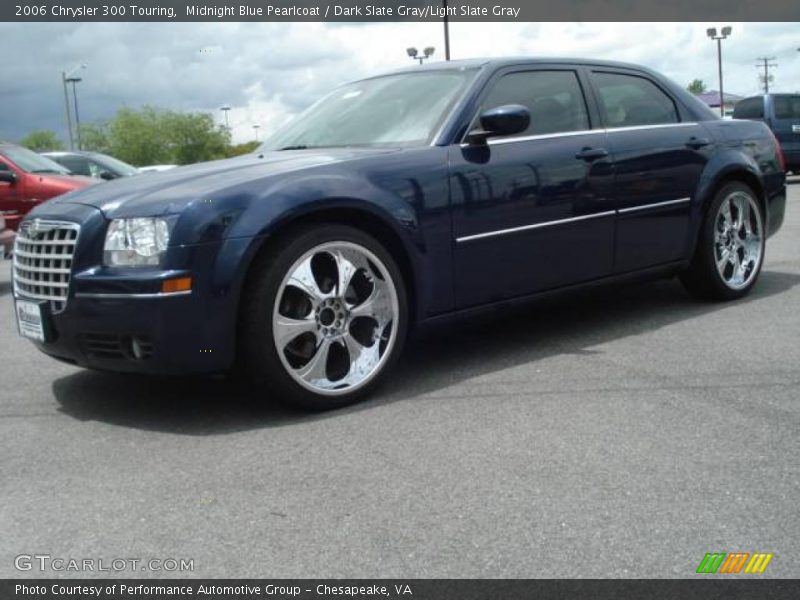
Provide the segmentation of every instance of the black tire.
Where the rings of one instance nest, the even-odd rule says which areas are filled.
[[[739,182],[731,182],[722,186],[708,207],[702,224],[693,258],[689,266],[679,277],[686,289],[697,298],[716,301],[726,301],[740,298],[748,294],[758,280],[764,257],[766,234],[764,227],[765,223],[763,208],[757,196],[749,186]],[[743,193],[753,200],[758,209],[760,232],[760,258],[754,273],[743,287],[735,289],[727,284],[718,270],[716,265],[715,232],[717,215],[723,202],[736,192]]]
[[[255,261],[245,287],[239,319],[239,358],[244,371],[252,385],[257,401],[272,400],[297,408],[316,411],[335,409],[355,403],[372,393],[385,379],[402,351],[408,327],[408,302],[402,274],[391,254],[372,236],[358,229],[338,224],[321,223],[300,227],[272,243]],[[338,242],[357,244],[375,255],[387,271],[396,292],[398,309],[392,346],[384,351],[390,354],[382,359],[382,364],[368,381],[351,392],[326,395],[311,390],[296,381],[279,355],[273,336],[273,315],[284,278],[295,263],[308,252],[322,244]]]

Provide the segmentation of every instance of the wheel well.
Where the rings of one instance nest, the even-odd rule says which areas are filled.
[[[349,208],[320,209],[307,215],[302,215],[280,224],[274,233],[267,238],[251,261],[245,277],[245,287],[253,269],[260,259],[273,245],[278,244],[296,229],[311,224],[338,224],[357,228],[375,237],[394,258],[402,275],[408,299],[409,323],[413,325],[416,315],[416,289],[413,269],[410,258],[399,235],[379,217],[363,210]]]
[[[761,206],[764,218],[766,219],[766,201],[763,187],[759,179],[751,172],[744,170],[735,170],[724,175],[716,184],[713,191],[714,196],[725,184],[732,182],[739,182],[746,185],[755,192],[758,201]]]

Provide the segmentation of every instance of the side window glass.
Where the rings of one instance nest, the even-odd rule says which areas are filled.
[[[775,117],[778,119],[800,119],[800,95],[790,96],[774,96],[775,112]]]
[[[60,158],[60,163],[72,173],[77,175],[90,176],[90,172],[86,160],[79,157],[65,156]]]
[[[93,178],[99,178],[102,173],[106,171],[101,165],[93,161],[87,161],[89,173]]]
[[[585,130],[589,128],[589,119],[583,94],[575,71],[531,71],[509,74],[501,77],[496,83],[483,102],[479,112],[500,106],[512,104],[519,104],[527,107],[530,111],[531,119],[528,129],[517,136],[536,135]],[[474,126],[478,126],[477,117]]]
[[[763,104],[763,100],[761,97],[744,99],[735,105],[734,110],[733,117],[739,119],[763,119],[764,115]]]
[[[642,77],[612,73],[596,72],[592,74],[599,94],[600,102],[608,127],[624,127],[676,123],[680,120],[673,100],[651,81]]]
[[[8,166],[8,165],[1,161],[0,162],[0,171],[11,171],[11,170]]]

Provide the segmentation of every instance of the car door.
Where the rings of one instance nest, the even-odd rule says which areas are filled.
[[[780,144],[786,158],[788,169],[795,171],[800,168],[800,95],[794,94],[777,94],[770,97],[772,107],[769,124]]]
[[[0,154],[0,171],[13,173],[16,177],[16,181],[12,183],[4,181],[0,181],[0,212],[5,217],[6,225],[16,230],[16,224],[29,209],[29,205],[25,200],[25,190],[26,184],[24,174],[6,160]]]
[[[450,148],[450,183],[454,245],[454,270],[456,303],[461,308],[524,295],[606,276],[612,272],[615,213],[611,187],[613,180],[604,130],[595,127],[598,115],[587,102],[581,75],[574,67],[542,67],[500,71],[483,90],[478,110],[469,128],[479,127],[478,116],[484,110],[510,104],[526,105],[532,117],[528,129],[514,136],[489,139],[485,145],[461,143]]]
[[[592,69],[591,78],[601,115],[606,126],[610,148],[614,158],[614,189],[619,213],[614,264],[614,273],[623,273],[668,263],[684,258],[689,246],[688,241],[691,200],[711,151],[711,140],[702,125],[688,119],[668,92],[655,81],[642,73],[599,68]]]

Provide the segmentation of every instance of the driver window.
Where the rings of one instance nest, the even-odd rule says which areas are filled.
[[[500,78],[483,102],[479,114],[488,109],[510,104],[518,104],[529,108],[531,118],[529,127],[525,131],[511,137],[537,135],[586,130],[590,128],[588,114],[584,97],[576,73],[572,71],[531,71],[508,74]]]

